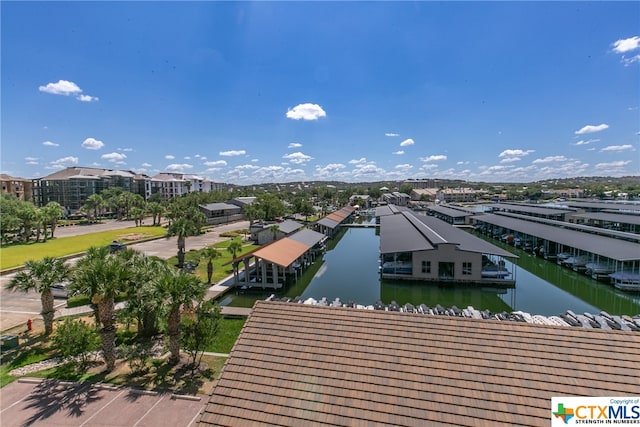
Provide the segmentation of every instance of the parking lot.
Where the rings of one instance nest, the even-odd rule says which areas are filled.
[[[196,425],[201,411],[206,404],[207,396],[184,396],[165,394],[99,384],[62,382],[53,380],[26,379],[12,383],[2,388],[2,398],[0,402],[0,424],[4,427],[45,426],[181,426],[187,427]]]

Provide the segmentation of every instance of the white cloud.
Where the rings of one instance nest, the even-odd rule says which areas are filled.
[[[363,157],[359,159],[353,159],[348,162],[350,164],[366,164],[367,162],[366,158]]]
[[[82,90],[73,82],[64,80],[60,80],[56,83],[48,83],[47,85],[39,87],[39,91],[51,94],[59,95],[63,95],[67,96],[82,93]]]
[[[617,53],[623,53],[631,51],[640,48],[640,37],[634,36],[626,39],[620,39],[613,43],[613,51]]]
[[[173,155],[168,154],[170,155],[165,155],[164,158],[168,160],[172,160],[175,159],[175,156]]]
[[[613,151],[617,152],[622,151],[635,151],[635,149],[632,145],[628,144],[624,144],[626,145],[614,145],[605,147],[600,150],[601,151]]]
[[[254,165],[246,164],[244,165],[239,165],[234,168],[235,169],[242,170],[246,169],[250,170],[254,170],[259,169],[259,167]]]
[[[397,133],[385,133],[385,136],[390,137],[394,137],[401,136]]]
[[[407,171],[413,168],[413,166],[409,164],[400,164],[395,166],[395,169],[404,170],[402,171]]]
[[[101,155],[101,158],[110,162],[119,162],[123,160],[128,157],[125,154],[114,152],[110,153]]]
[[[116,150],[121,151],[128,152],[132,152],[135,150],[132,148],[119,148]]]
[[[447,156],[445,155],[430,155],[432,156],[424,157],[420,157],[419,159],[423,162],[429,162],[442,161],[447,160]]]
[[[76,99],[82,102],[91,102],[98,101],[99,99],[98,97],[94,97],[89,95],[82,94],[78,96],[77,95]]]
[[[26,161],[36,161],[39,159],[37,158],[28,156],[23,159]]]
[[[83,148],[91,150],[97,150],[101,149],[104,145],[105,144],[101,141],[91,137],[89,137],[84,140],[81,145]]]
[[[564,156],[561,155],[557,156],[548,156],[544,158],[540,158],[533,161],[532,163],[535,164],[541,163],[560,162],[567,161],[568,159]]]
[[[505,150],[499,154],[499,158],[508,159],[515,158],[519,158],[518,160],[523,157],[535,152],[535,150],[530,150],[512,149],[508,149],[506,150]]]
[[[471,162],[467,161],[460,161],[456,162],[456,165],[467,165]]]
[[[301,143],[293,142],[288,145],[288,148],[298,148],[302,147],[302,144]]]
[[[604,163],[599,163],[595,165],[595,169],[600,171],[609,172],[616,172],[620,171],[621,168],[623,168],[631,162],[630,160],[627,160],[623,161],[619,161]]]
[[[587,140],[582,140],[578,141],[572,145],[580,146],[581,145],[587,145],[593,142],[597,142],[601,140],[599,139],[591,139]]]
[[[303,164],[313,159],[313,157],[306,155],[301,152],[297,152],[289,154],[283,156],[283,158],[288,159],[291,163],[298,164]]]
[[[403,150],[399,150],[394,152],[391,154],[398,155],[403,155],[405,152]]]
[[[317,165],[315,169],[317,170],[315,171],[330,172],[334,172],[345,168],[346,167],[344,164],[338,163],[330,163],[332,164],[328,164],[325,166],[321,166]]]
[[[209,167],[227,166],[227,162],[224,160],[220,160],[216,161],[210,161],[204,162],[204,166],[205,165]]]
[[[191,157],[189,156],[184,156],[183,159],[186,160],[191,160]]]
[[[286,116],[288,118],[296,120],[300,120],[300,119],[309,121],[312,120],[316,120],[322,117],[326,117],[326,113],[319,104],[305,103],[304,104],[300,104],[287,111]]]
[[[250,160],[250,161],[255,163],[259,161],[259,159],[255,158],[253,159]]]
[[[604,124],[596,125],[586,125],[580,129],[574,132],[577,136],[578,135],[593,133],[605,130],[609,128],[609,125],[602,123]]]
[[[401,147],[410,146],[415,144],[414,140],[410,138],[408,138],[401,142],[400,145]]]
[[[56,168],[61,168],[72,165],[77,165],[79,161],[78,157],[77,157],[70,156],[58,159],[51,162],[51,165]]]
[[[65,80],[60,80],[56,83],[49,83],[44,86],[39,86],[39,91],[51,94],[58,95],[62,95],[66,96],[75,95],[77,100],[84,102],[89,102],[98,101],[99,98],[88,95],[81,93],[83,92],[77,84],[73,82]]]
[[[428,171],[433,170],[438,168],[438,165],[432,163],[430,164],[423,164],[420,168],[420,170],[423,170]]]
[[[153,166],[149,163],[145,163],[147,162],[141,164],[143,165],[140,166],[147,168]]]
[[[42,145],[47,146],[53,147],[57,147],[60,145],[58,144],[47,140],[42,143]]]
[[[247,151],[243,150],[229,150],[231,151],[227,151],[219,152],[220,157],[221,156],[236,156],[245,155]]]
[[[623,57],[621,60],[621,61],[625,66],[629,66],[633,64],[633,63],[640,62],[640,54],[629,57]]]
[[[193,168],[193,166],[189,164],[169,164],[165,169],[169,171],[184,171],[184,170]]]

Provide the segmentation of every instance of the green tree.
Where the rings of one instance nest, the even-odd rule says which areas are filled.
[[[182,346],[189,353],[191,360],[191,374],[194,375],[196,369],[200,364],[205,350],[215,343],[220,327],[221,315],[221,310],[219,305],[210,300],[201,302],[197,305],[193,314],[183,318],[182,323]]]
[[[170,225],[167,230],[167,236],[177,236],[178,258],[178,268],[183,268],[184,264],[184,258],[186,250],[186,238],[190,236],[194,236],[199,234],[206,221],[206,216],[196,209],[192,208],[188,208],[183,211]]]
[[[41,313],[43,318],[45,329],[45,335],[49,335],[53,332],[54,306],[54,299],[51,288],[56,283],[62,282],[68,278],[70,272],[69,268],[62,259],[46,257],[41,260],[30,260],[25,263],[25,269],[17,273],[11,280],[6,287],[8,290],[27,292],[33,290],[40,294],[42,309]]]
[[[199,302],[203,300],[207,287],[195,275],[187,274],[181,271],[169,270],[158,279],[157,286],[158,293],[164,300],[166,309],[168,310],[167,323],[167,330],[169,338],[170,363],[177,363],[180,359],[180,330],[181,308],[185,306],[191,309],[194,301]]]
[[[67,317],[56,329],[52,339],[52,345],[57,351],[67,362],[76,366],[79,372],[84,372],[88,366],[89,358],[90,353],[98,348],[97,336],[93,328],[85,322],[81,320],[75,320]],[[79,364],[69,358],[76,358]]]
[[[200,253],[201,258],[207,258],[207,284],[211,284],[212,277],[213,271],[213,260],[221,256],[220,252],[213,246],[208,247],[203,249]]]
[[[274,194],[268,193],[258,195],[254,203],[256,204],[258,209],[264,213],[263,219],[266,221],[272,221],[284,215],[286,211],[285,206],[281,199]]]
[[[141,226],[144,219],[145,211],[145,210],[139,207],[132,207],[130,210],[130,217],[135,221],[135,225],[137,226]]]
[[[158,333],[159,329],[159,320],[162,313],[163,306],[163,301],[158,295],[156,288],[154,284],[159,276],[166,274],[168,267],[166,261],[156,257],[149,257],[141,253],[133,251],[127,251],[132,253],[128,261],[128,268],[130,268],[130,274],[129,279],[124,286],[124,291],[126,295],[127,303],[121,312],[124,319],[134,319],[137,323],[138,336],[146,337],[150,337]]]
[[[253,225],[254,221],[259,219],[264,218],[264,213],[260,207],[256,204],[252,203],[244,206],[243,211],[244,216],[249,220],[250,226]]]
[[[114,370],[116,357],[115,348],[116,327],[115,320],[115,299],[126,283],[130,280],[131,270],[126,264],[125,257],[131,254],[121,252],[112,254],[107,247],[92,247],[87,251],[85,256],[78,261],[72,275],[72,287],[76,292],[91,296],[91,303],[96,307],[96,316],[102,327],[100,331],[103,352],[107,371]]]
[[[86,199],[84,207],[85,207],[87,212],[92,212],[93,214],[92,216],[94,220],[97,220],[102,212],[102,210],[106,205],[105,199],[99,194],[92,194]]]
[[[20,209],[17,211],[16,216],[20,219],[22,232],[21,233],[23,242],[28,242],[30,239],[34,225],[38,222],[38,211],[34,205],[29,203],[24,203],[20,205]]]
[[[239,239],[235,238],[235,239],[231,240],[226,250],[232,254],[232,259],[235,259],[242,248],[242,243]]]
[[[158,202],[149,202],[147,205],[147,212],[151,214],[153,221],[153,226],[161,224],[162,215],[164,214],[165,210],[164,206]]]
[[[41,209],[43,215],[44,231],[45,240],[46,240],[47,234],[46,226],[49,226],[51,232],[49,237],[53,238],[55,230],[57,226],[59,220],[64,217],[65,212],[63,207],[57,202],[51,201]]]

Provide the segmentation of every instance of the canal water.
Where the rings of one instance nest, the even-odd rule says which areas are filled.
[[[506,245],[496,244],[515,253],[519,258],[514,265],[516,284],[515,288],[503,289],[474,285],[464,286],[449,284],[381,280],[378,272],[379,238],[374,228],[348,228],[339,236],[330,242],[327,252],[295,283],[287,285],[277,296],[295,297],[320,299],[324,297],[331,301],[338,297],[343,302],[353,301],[358,304],[369,305],[377,301],[418,304],[466,307],[470,305],[480,310],[486,309],[496,312],[521,310],[532,314],[555,315],[571,310],[577,313],[606,311],[612,314],[625,314],[634,315],[640,313],[640,295],[617,290],[608,284],[595,281],[586,276]],[[251,292],[243,294],[227,294],[221,304],[225,305],[251,307],[257,299],[265,298],[273,292]],[[507,268],[512,269],[507,261]]]

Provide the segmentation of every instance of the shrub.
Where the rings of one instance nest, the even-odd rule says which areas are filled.
[[[52,347],[69,363],[73,363],[75,358],[79,362],[76,369],[81,372],[85,371],[88,365],[90,353],[98,348],[98,336],[92,327],[82,320],[75,320],[67,317],[62,324],[59,324],[52,339]]]

